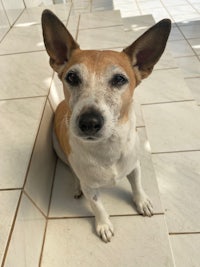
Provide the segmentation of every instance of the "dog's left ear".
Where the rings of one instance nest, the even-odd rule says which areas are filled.
[[[44,10],[42,14],[42,21],[43,37],[45,46],[48,54],[49,54],[50,58],[50,64],[53,69],[57,72],[61,72],[60,71],[64,65],[69,59],[73,51],[74,50],[79,48],[79,46],[75,41],[64,25],[58,18],[58,17],[49,10]]]
[[[171,21],[168,19],[163,19],[148,30],[141,36],[132,44],[128,47],[123,50],[123,52],[127,54],[131,61],[133,67],[137,67],[140,73],[140,75],[142,79],[147,77],[152,71],[154,66],[157,62],[161,56],[165,48],[171,28]]]

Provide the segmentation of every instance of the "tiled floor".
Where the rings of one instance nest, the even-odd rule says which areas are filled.
[[[21,267],[100,266],[111,267],[115,266],[158,267],[200,267],[199,251],[200,243],[200,197],[199,193],[200,183],[200,6],[200,0],[75,0],[64,5],[49,6],[68,27],[83,48],[118,49],[128,45],[154,23],[153,18],[149,14],[153,15],[155,21],[168,17],[172,19],[173,25],[166,51],[157,65],[152,75],[137,88],[135,94],[135,102],[138,130],[142,145],[141,154],[143,185],[153,201],[155,214],[152,218],[144,218],[138,215],[132,203],[129,184],[125,179],[115,188],[103,190],[103,199],[115,227],[115,235],[111,243],[105,245],[95,234],[93,217],[87,202],[84,198],[76,201],[73,197],[73,178],[68,168],[55,156],[51,144],[52,122],[53,112],[63,96],[60,82],[49,66],[41,35],[40,15],[44,7],[24,10],[15,24],[0,43],[0,130],[0,261],[2,267]]]

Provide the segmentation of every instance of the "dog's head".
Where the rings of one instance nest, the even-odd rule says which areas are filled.
[[[43,36],[46,49],[50,57],[50,65],[57,73],[63,84],[64,92],[66,100],[69,106],[71,115],[69,120],[70,128],[73,134],[85,140],[99,140],[110,137],[118,124],[126,123],[128,119],[135,87],[139,84],[142,79],[147,77],[152,71],[154,66],[157,62],[164,51],[171,27],[171,22],[167,19],[162,20],[147,31],[132,44],[121,52],[109,51],[87,50],[81,50],[76,42],[60,20],[49,10],[45,10],[42,15]]]

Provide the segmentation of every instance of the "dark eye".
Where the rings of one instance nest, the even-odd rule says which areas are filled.
[[[66,79],[67,84],[68,83],[72,86],[78,86],[81,82],[81,81],[78,75],[75,71],[70,71],[66,76],[65,81]]]
[[[111,80],[111,85],[116,87],[120,87],[128,82],[128,80],[124,75],[120,74],[115,74]]]

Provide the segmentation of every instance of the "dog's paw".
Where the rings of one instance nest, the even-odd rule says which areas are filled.
[[[110,242],[112,237],[114,234],[114,229],[112,223],[109,221],[108,221],[104,223],[97,223],[96,225],[96,229],[97,233],[100,237],[105,243]]]
[[[138,194],[138,195],[133,197],[135,198],[133,199],[135,203],[137,210],[139,213],[140,214],[144,216],[149,216],[150,218],[153,214],[153,206],[150,199],[149,198],[145,193],[141,193],[143,194]]]

